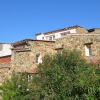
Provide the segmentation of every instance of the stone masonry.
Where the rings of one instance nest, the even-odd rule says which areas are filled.
[[[66,37],[58,39],[54,42],[54,41],[36,40],[32,40],[28,39],[27,41],[27,39],[19,42],[14,43],[13,46],[12,63],[12,68],[14,71],[23,72],[21,71],[32,73],[33,73],[37,70],[35,70],[37,65],[36,58],[37,55],[41,55],[41,60],[44,56],[44,55],[48,54],[52,54],[56,53],[60,48],[60,50],[65,49],[71,50],[75,49],[81,52],[83,57],[89,61],[95,63],[100,63],[100,34],[94,33],[85,33],[79,34],[79,33],[77,34],[68,34]],[[91,50],[91,52],[89,51],[91,54],[87,56],[86,57],[86,52],[87,52],[84,48],[89,46],[92,47],[87,49]]]
[[[100,60],[100,34],[76,34],[72,35],[70,33],[67,37],[59,39],[55,42],[55,47],[58,51],[61,47],[64,49],[72,50],[75,49],[81,52],[83,57],[89,60],[92,60],[94,62],[100,61],[99,58]],[[89,56],[85,56],[85,51],[86,53],[85,49],[85,45],[86,46],[89,45],[91,46],[92,54]]]
[[[83,57],[89,61],[91,62],[100,64],[100,29],[90,29],[90,30],[79,28],[77,26],[77,33],[71,34],[67,34],[65,37],[57,39],[56,41],[38,40],[27,39],[13,43],[11,62],[10,65],[5,64],[8,66],[11,66],[9,67],[1,67],[4,65],[0,65],[0,76],[2,80],[1,81],[6,79],[6,76],[9,76],[13,71],[18,72],[36,73],[36,70],[37,64],[42,63],[42,59],[46,54],[50,54],[50,55],[54,54],[60,50],[65,49],[71,50],[75,49],[79,50],[82,54],[82,58]],[[5,72],[7,73],[4,73]]]
[[[11,72],[10,67],[11,69],[11,63],[0,63],[0,85],[7,79],[10,77]]]
[[[12,69],[15,71],[22,72],[26,72],[33,73],[35,72],[36,64],[36,56],[37,54],[41,55],[42,58],[44,55],[50,53],[48,54],[53,54],[54,52],[54,43],[56,43],[52,41],[48,41],[32,40],[29,39],[25,40],[15,43],[13,46],[14,47],[12,51],[13,51],[12,60]]]

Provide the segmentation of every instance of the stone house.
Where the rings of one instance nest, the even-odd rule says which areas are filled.
[[[48,32],[44,33],[36,34],[36,40],[31,39],[27,39],[16,42],[12,44],[12,48],[11,63],[12,64],[8,65],[9,63],[6,64],[6,66],[10,66],[11,67],[4,67],[4,69],[3,70],[1,66],[0,68],[0,77],[9,76],[8,73],[10,73],[11,73],[14,71],[19,72],[36,73],[37,64],[42,63],[42,58],[47,54],[53,54],[61,52],[63,49],[67,49],[71,50],[76,49],[82,53],[82,57],[83,57],[88,60],[87,61],[95,63],[100,64],[100,29],[98,28],[90,29],[86,29],[79,26],[73,26],[71,27],[65,28]],[[7,73],[3,73],[6,72],[8,72]],[[3,54],[2,52],[1,54]],[[4,59],[3,57],[2,59]],[[6,60],[7,61],[7,57]],[[10,61],[9,59],[8,61]],[[0,65],[2,66],[4,65]]]
[[[26,39],[21,41],[20,41],[13,44],[12,53],[12,70],[20,72],[22,72],[35,73],[36,69],[36,65],[40,63],[42,63],[42,57],[47,54],[50,53],[48,54],[53,54],[54,52],[54,43],[56,42],[52,41],[38,40]]]
[[[97,33],[92,34],[88,33],[90,34],[72,34],[74,35],[69,34],[67,37],[59,39],[55,42],[55,47],[57,52],[59,52],[59,50],[61,51],[63,49],[68,49],[72,50],[75,49],[81,52],[83,57],[89,61],[89,62],[96,63],[100,63],[100,34],[95,34]]]
[[[79,50],[82,54],[83,57],[88,61],[94,63],[100,64],[100,28],[95,28],[87,30],[82,33],[81,32],[81,31],[75,34],[67,34],[67,36],[63,38],[57,39],[55,43],[56,52],[57,50],[58,52],[60,48],[61,51],[61,47],[63,49],[71,49],[69,50],[75,49]]]
[[[14,71],[23,72],[34,73],[36,72],[36,68],[37,64],[42,63],[42,58],[47,54],[53,54],[57,52],[59,52],[64,49],[68,49],[71,50],[76,49],[82,53],[82,56],[90,62],[96,63],[100,63],[100,29],[90,29],[88,30],[79,26],[72,26],[74,27],[70,27],[54,31],[44,33],[40,34],[37,34],[36,37],[37,40],[27,39],[17,42],[13,44],[12,53],[12,68]],[[58,33],[59,37],[58,39],[57,35]],[[52,35],[54,35],[55,38],[54,39]],[[52,39],[48,38],[52,36]],[[44,38],[41,37],[45,36],[44,37]]]
[[[73,27],[69,27],[57,30],[51,31],[49,32],[36,34],[36,40],[31,39],[27,39],[16,42],[11,44],[5,43],[0,43],[0,86],[6,79],[10,78],[11,75],[13,71],[16,72],[25,72],[29,73],[29,80],[31,77],[31,75],[36,73],[37,65],[42,62],[43,57],[47,54],[51,55],[57,53],[59,53],[64,49],[72,50],[75,49],[81,52],[82,57],[88,61],[96,64],[100,64],[100,28],[86,29],[82,27],[78,26],[71,26]]]

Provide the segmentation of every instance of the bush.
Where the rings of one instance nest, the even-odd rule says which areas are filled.
[[[100,98],[100,73],[96,73],[97,71],[94,65],[90,64],[89,64],[84,60],[82,58],[79,52],[75,51],[64,51],[60,54],[57,54],[52,56],[46,55],[43,59],[43,63],[38,65],[38,74],[34,75],[32,80],[30,83],[27,78],[28,74],[16,74],[12,76],[11,80],[8,81],[4,83],[3,87],[2,85],[3,92],[3,96],[4,100],[99,100]],[[26,90],[29,89],[28,91]]]
[[[92,65],[87,63],[85,60],[83,60],[80,53],[74,50],[75,51],[64,51],[60,54],[57,54],[53,56],[45,56],[43,62],[43,63],[38,66],[39,73],[39,77],[41,81],[40,88],[41,86],[41,92],[40,92],[42,96],[45,100],[67,100],[96,100],[100,99],[100,74],[96,74],[95,71],[96,70],[95,66]]]
[[[2,94],[3,100],[32,100],[31,96],[32,98],[33,96],[32,92],[33,94],[32,89],[30,85],[31,83],[28,82],[28,74],[26,73],[13,73],[11,79],[7,81],[3,84],[1,88],[3,91],[3,96]]]

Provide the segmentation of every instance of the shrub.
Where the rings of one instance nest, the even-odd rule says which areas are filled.
[[[83,58],[82,60],[81,54],[75,50],[73,51],[63,51],[62,53],[54,55],[55,56],[45,56],[43,62],[43,63],[38,66],[39,73],[39,77],[41,81],[40,88],[41,86],[41,92],[40,92],[43,98],[47,100],[66,100],[96,100],[100,99],[100,74],[96,74],[95,72],[96,68],[91,64],[87,63]]]
[[[3,87],[2,85],[3,92],[3,96],[4,100],[99,100],[100,98],[100,75],[99,71],[97,74],[97,71],[94,65],[88,63],[83,59],[82,58],[80,53],[74,50],[75,51],[63,51],[62,53],[50,56],[51,55],[46,55],[43,59],[43,63],[38,65],[38,74],[34,75],[32,80],[30,83],[27,78],[28,74],[14,74],[10,80],[4,83]],[[29,89],[28,91],[26,90]]]

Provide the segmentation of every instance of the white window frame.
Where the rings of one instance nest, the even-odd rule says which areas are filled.
[[[36,54],[36,64],[38,64],[42,63],[42,58],[40,54]]]
[[[61,35],[61,37],[63,37],[67,35],[68,34],[70,34],[70,31],[65,32],[60,33]]]
[[[42,37],[42,40],[44,40],[44,37]]]
[[[85,56],[92,56],[92,51],[91,44],[86,44],[85,47]]]
[[[55,35],[51,35],[47,38],[51,41],[55,40]]]

